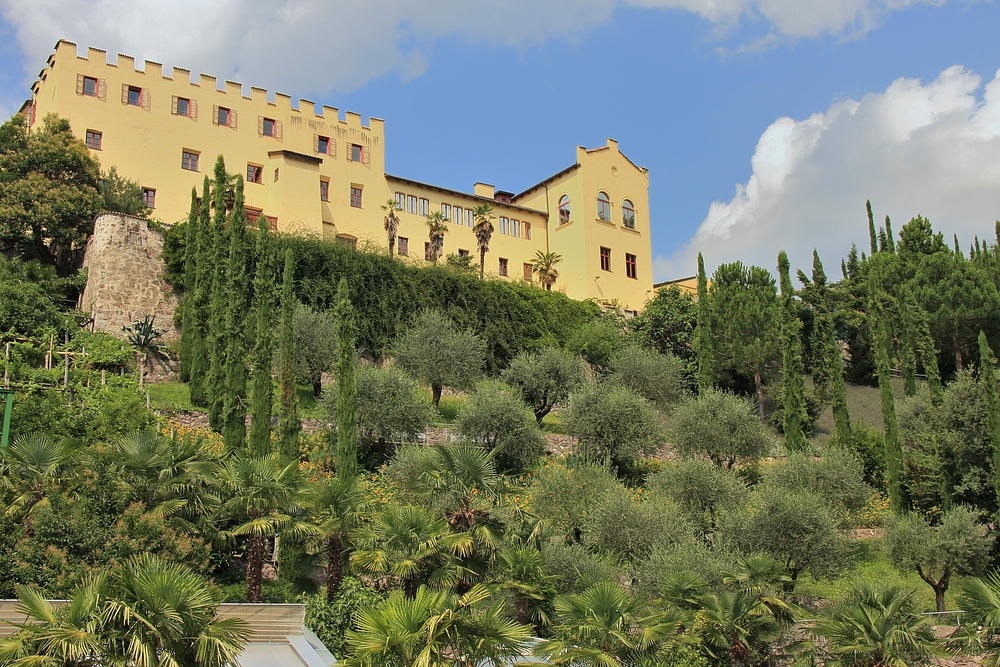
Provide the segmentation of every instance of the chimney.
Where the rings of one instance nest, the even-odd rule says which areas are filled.
[[[478,182],[474,184],[474,196],[492,199],[494,199],[495,193],[495,189],[493,185]]]

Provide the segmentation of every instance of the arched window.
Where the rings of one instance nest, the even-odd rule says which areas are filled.
[[[625,199],[622,204],[622,218],[624,226],[631,229],[635,229],[636,224],[635,217],[635,211],[633,203],[629,200]]]
[[[558,207],[559,211],[559,220],[560,224],[564,224],[570,222],[570,200],[568,195],[564,195],[560,198]]]
[[[611,203],[607,194],[603,191],[598,193],[597,203],[598,207],[598,218],[603,221],[611,222]]]

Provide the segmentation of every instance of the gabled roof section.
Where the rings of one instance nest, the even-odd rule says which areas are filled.
[[[576,163],[549,177],[514,196],[515,200],[520,198],[529,193],[537,189],[545,186],[567,174],[581,167],[580,163]]]
[[[548,215],[543,211],[522,206],[512,203],[511,204],[499,202],[492,198],[484,197],[469,193],[441,187],[386,173],[385,177],[387,181],[429,189],[433,191],[452,196],[456,196],[477,201],[483,203],[488,203],[492,206],[499,207],[503,207],[537,214],[543,216]]]

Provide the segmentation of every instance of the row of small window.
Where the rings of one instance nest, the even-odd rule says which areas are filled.
[[[597,216],[600,221],[613,222],[612,215],[612,203],[607,193],[600,191],[597,197]],[[623,199],[621,209],[622,224],[629,229],[636,229],[636,214],[633,202],[628,199]],[[565,224],[571,221],[571,208],[569,195],[563,195],[559,201],[559,223]]]
[[[150,108],[150,94],[148,89],[122,84],[122,104]],[[78,74],[77,94],[105,99],[105,87],[104,80]],[[171,114],[198,120],[198,104],[196,100],[172,95]],[[214,105],[212,120],[215,125],[237,129],[238,112],[226,107]],[[258,116],[258,135],[283,139],[283,126],[281,120]],[[314,152],[336,158],[336,139],[316,134],[314,138]],[[369,164],[370,160],[365,147],[359,144],[349,143],[347,154],[348,161]]]
[[[409,213],[426,217],[430,212],[430,203],[428,199],[396,192],[395,199],[398,208]],[[460,225],[471,227],[475,226],[475,217],[473,209],[441,203],[441,213],[445,220]],[[531,239],[531,223],[500,216],[499,221],[499,233],[529,240]]]
[[[625,253],[625,262],[626,278],[637,279],[637,256],[629,253]],[[602,271],[612,272],[612,252],[610,248],[604,247],[600,247],[600,264]]]

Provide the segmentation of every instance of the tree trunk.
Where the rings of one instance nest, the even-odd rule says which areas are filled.
[[[321,397],[322,387],[321,381],[315,379],[312,383],[313,394],[315,399],[319,399]]]
[[[529,614],[530,610],[530,600],[525,597],[518,597],[516,600],[516,613],[518,621],[521,625],[530,625],[530,618]]]
[[[546,401],[543,406],[534,410],[534,414],[538,426],[541,427],[544,417],[549,414],[553,406]]]
[[[946,612],[945,597],[945,593],[947,589],[947,582],[942,586],[940,585],[934,586],[935,595],[936,611],[941,612]]]
[[[332,602],[336,599],[343,578],[342,565],[342,539],[340,534],[336,534],[328,538],[327,553],[328,562],[326,579],[327,587],[327,601]]]
[[[419,586],[418,578],[414,577],[404,579],[403,584],[403,588],[405,597],[411,600],[415,599],[416,593]]]
[[[248,603],[259,603],[261,598],[263,562],[266,548],[266,537],[262,535],[251,535],[249,539],[246,554],[246,575],[245,575],[247,598]]]
[[[481,250],[480,254],[481,258],[480,265],[480,279],[484,279],[485,261],[485,251]]]
[[[964,367],[961,345],[960,345],[957,334],[953,333],[952,340],[955,357],[956,369],[958,371],[962,371]]]
[[[432,404],[435,410],[438,409],[442,391],[442,385],[438,384],[432,384]]]
[[[764,408],[764,396],[762,380],[759,368],[755,367],[754,370],[754,376],[756,393],[759,415],[762,422],[766,424],[766,420]]]

